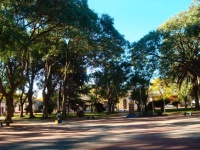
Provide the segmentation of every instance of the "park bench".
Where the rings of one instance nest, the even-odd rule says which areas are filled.
[[[14,123],[11,121],[6,121],[0,120],[0,127],[2,127],[4,123],[7,127],[8,125],[9,127],[10,123]]]

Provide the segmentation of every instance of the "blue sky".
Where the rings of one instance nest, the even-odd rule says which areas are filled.
[[[125,38],[131,42],[137,41],[145,35],[150,31],[154,30],[161,25],[171,17],[182,11],[184,11],[188,9],[190,5],[193,0],[88,0],[88,4],[91,9],[100,15],[103,14],[109,14],[113,19],[114,17],[114,25],[117,30],[123,35],[125,36]]]

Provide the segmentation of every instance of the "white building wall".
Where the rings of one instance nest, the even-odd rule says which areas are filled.
[[[0,107],[0,114],[1,116],[4,112],[5,114],[6,108],[6,104],[4,100],[2,102],[1,100]],[[33,104],[32,108],[33,106],[33,111],[36,110],[38,110],[39,106],[42,105],[42,102],[37,101]],[[14,109],[14,112],[17,113],[21,112],[20,111],[20,107],[19,103],[17,104],[16,105]],[[25,108],[27,107],[28,103],[25,103],[24,106],[23,110],[24,109],[23,111],[26,112]]]
[[[5,101],[1,101],[0,106],[0,115],[2,115],[5,111]]]

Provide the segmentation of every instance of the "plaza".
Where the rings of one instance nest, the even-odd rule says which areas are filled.
[[[52,120],[36,120],[32,121],[28,120],[14,120],[14,123],[8,127],[4,126],[0,128],[0,150],[18,150],[35,149],[33,150],[42,149],[49,149],[89,150],[93,150],[128,149],[132,150],[136,149],[153,149],[151,150],[160,149],[181,149],[179,150],[188,149],[200,149],[200,115],[198,114],[192,116],[176,115],[164,116],[148,117],[126,118],[122,115],[117,117],[113,117],[89,119],[84,118],[68,119],[63,121],[63,123],[57,124]]]

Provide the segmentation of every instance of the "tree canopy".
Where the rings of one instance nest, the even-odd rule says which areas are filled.
[[[148,93],[144,93],[151,85],[152,78],[159,75],[163,79],[168,81],[177,83],[181,89],[183,85],[192,85],[191,95],[195,98],[196,108],[199,108],[199,81],[200,73],[199,26],[200,6],[199,1],[194,1],[190,8],[186,11],[180,13],[168,20],[156,30],[148,33],[138,41],[130,44],[124,37],[115,27],[113,18],[107,14],[99,16],[88,7],[87,0],[28,0],[15,1],[11,0],[2,0],[0,6],[0,92],[6,101],[6,120],[11,121],[14,111],[14,96],[17,90],[21,90],[27,97],[29,104],[30,118],[34,117],[32,109],[32,98],[34,94],[34,85],[38,86],[37,88],[42,90],[43,102],[43,118],[49,118],[49,109],[54,102],[56,93],[58,93],[59,101],[62,105],[57,109],[62,109],[62,117],[65,118],[67,111],[77,103],[84,105],[81,101],[80,95],[89,93],[89,89],[98,86],[95,90],[98,96],[107,100],[109,113],[114,112],[114,108],[119,99],[127,94],[127,91],[136,87],[140,86],[143,102],[146,105]],[[88,68],[92,68],[95,71],[89,76]],[[132,98],[139,97],[133,92]],[[88,77],[92,77],[92,82],[89,81]],[[126,51],[129,50],[130,57]],[[92,86],[88,87],[89,83]]]

